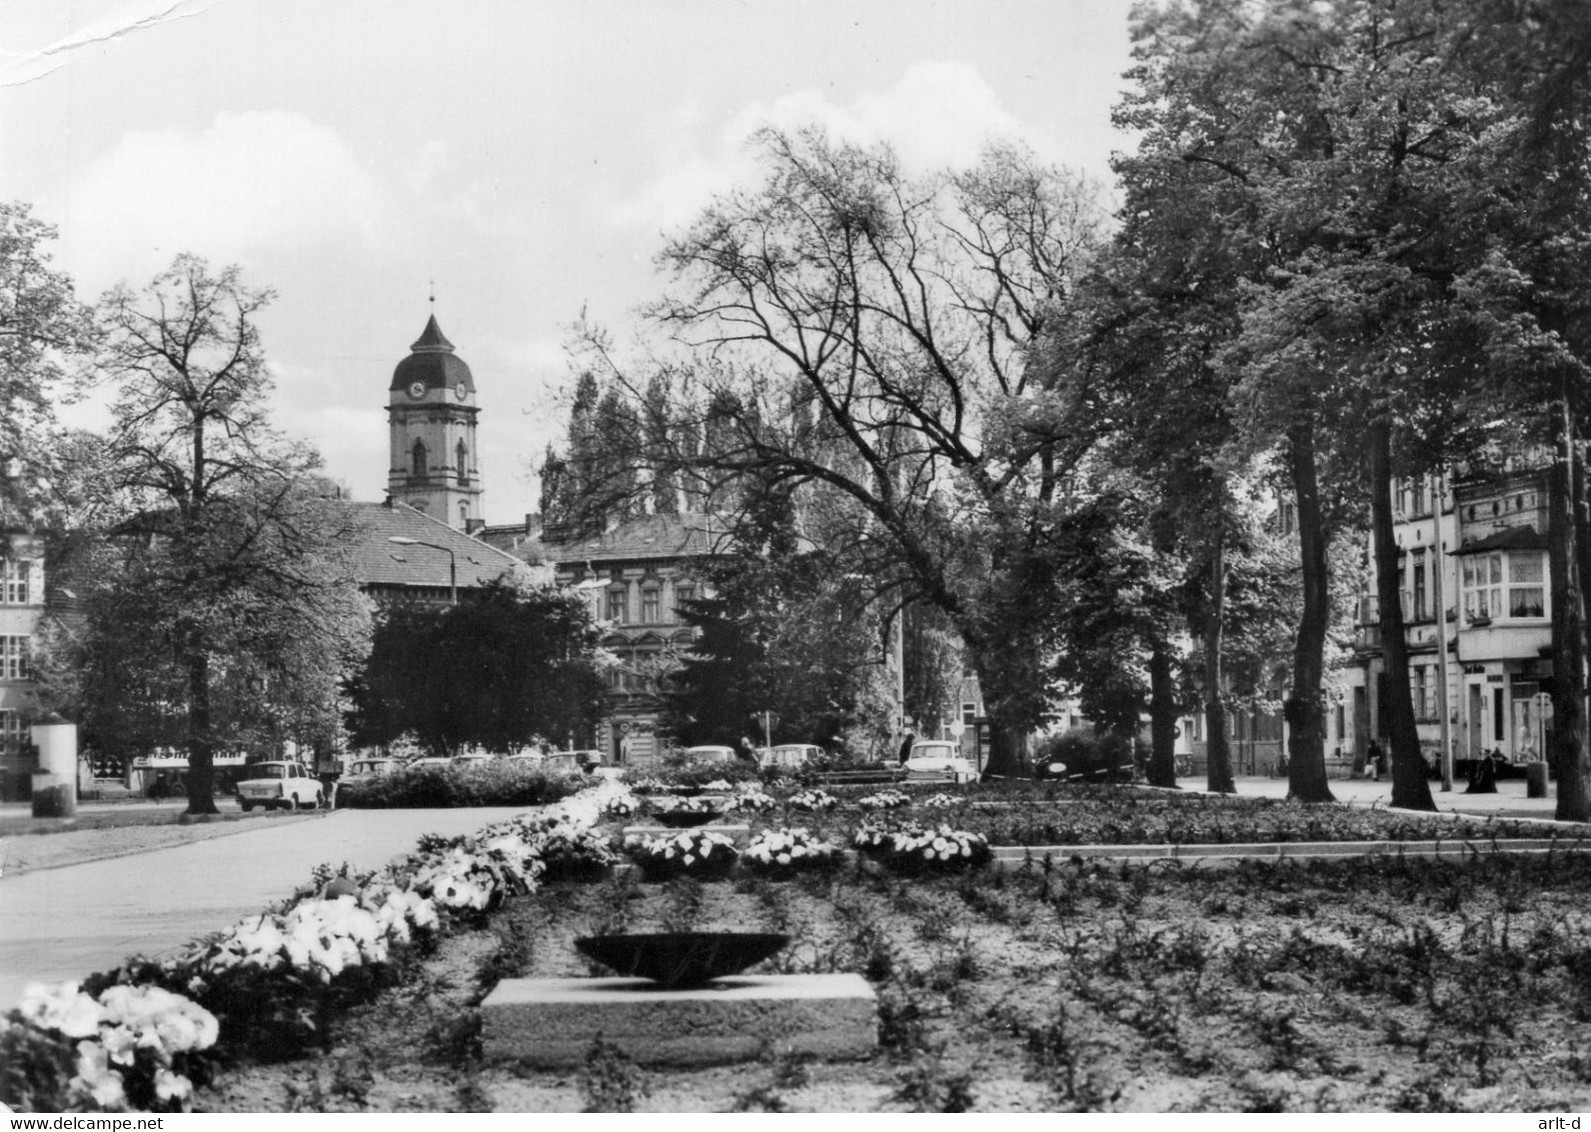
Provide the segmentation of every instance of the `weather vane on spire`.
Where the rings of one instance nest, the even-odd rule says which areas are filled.
[[[434,309],[435,299],[435,282],[433,277],[428,280],[428,293],[430,306]]]

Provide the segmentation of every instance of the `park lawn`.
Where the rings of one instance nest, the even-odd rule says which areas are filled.
[[[286,1063],[232,1067],[197,1097],[201,1111],[539,1111],[784,1109],[828,1111],[1113,1109],[1143,1111],[1582,1110],[1591,1105],[1591,853],[1478,858],[1457,863],[1391,859],[1202,869],[1176,865],[1116,868],[1071,862],[1021,871],[905,879],[852,863],[826,874],[777,880],[741,873],[726,881],[641,883],[633,873],[599,883],[550,883],[449,935],[401,981],[336,1022],[321,1048]],[[811,1063],[786,1056],[772,1042],[760,1062],[703,1069],[661,1069],[596,1054],[583,1070],[550,1073],[482,1062],[477,1004],[500,977],[597,974],[571,942],[595,931],[684,929],[785,930],[794,942],[765,969],[795,972],[856,971],[879,993],[881,1052],[867,1062]]]

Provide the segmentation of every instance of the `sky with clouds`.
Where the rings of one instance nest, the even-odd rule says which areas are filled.
[[[54,254],[88,300],[121,280],[140,285],[184,251],[243,267],[246,280],[278,292],[261,325],[276,381],[275,416],[285,430],[318,446],[330,472],[359,499],[381,499],[387,474],[386,392],[392,370],[424,326],[433,279],[438,321],[476,376],[487,521],[512,523],[537,506],[533,464],[562,431],[568,372],[562,346],[581,311],[623,340],[663,283],[652,264],[665,234],[684,226],[713,195],[756,174],[744,143],[760,125],[820,125],[846,139],[888,141],[914,167],[967,164],[990,138],[1019,139],[1045,158],[1109,181],[1108,155],[1125,144],[1108,119],[1128,63],[1127,0],[428,0],[0,0],[0,199],[25,201],[60,231]]]

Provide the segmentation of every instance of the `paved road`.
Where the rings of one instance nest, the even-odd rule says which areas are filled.
[[[258,830],[128,857],[0,878],[0,1011],[15,1005],[27,982],[72,980],[114,966],[131,954],[163,955],[204,934],[221,929],[291,894],[318,864],[349,862],[361,871],[376,868],[412,848],[421,833],[456,835],[521,812],[518,807],[446,810],[339,811],[308,820],[280,824],[261,822]]]

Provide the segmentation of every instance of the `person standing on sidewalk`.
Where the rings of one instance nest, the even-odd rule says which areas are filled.
[[[1378,782],[1385,769],[1385,753],[1377,741],[1371,739],[1366,754],[1366,774]]]

